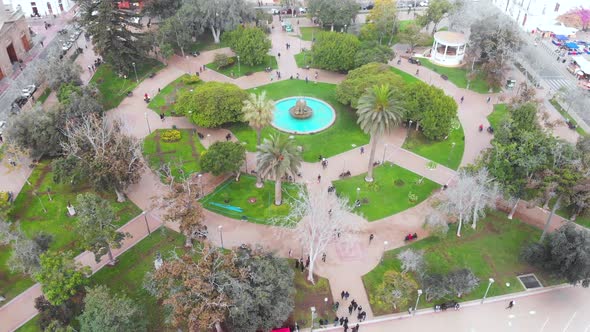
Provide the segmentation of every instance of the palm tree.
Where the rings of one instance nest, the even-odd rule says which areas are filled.
[[[250,127],[257,131],[257,145],[261,145],[261,130],[272,122],[275,105],[274,101],[266,97],[266,91],[262,91],[262,93],[258,95],[252,92],[247,99],[243,101],[244,107],[243,105],[242,111],[244,115],[244,120],[249,122]]]
[[[371,149],[367,175],[364,179],[368,182],[373,182],[373,165],[376,147],[378,138],[384,134],[388,134],[392,129],[400,124],[405,110],[400,106],[392,88],[388,85],[375,86],[368,88],[364,94],[359,98],[357,110],[358,119],[357,122],[363,131],[371,136]]]
[[[282,189],[281,184],[283,176],[288,175],[295,177],[301,164],[302,160],[301,154],[298,150],[293,140],[288,139],[284,136],[276,134],[264,139],[263,143],[258,146],[257,165],[257,171],[260,177],[264,177],[268,176],[275,179],[275,205],[282,205]]]

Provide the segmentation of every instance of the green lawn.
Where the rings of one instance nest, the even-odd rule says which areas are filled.
[[[576,125],[576,130],[580,135],[585,136],[589,135],[589,133],[585,132],[581,127],[577,125],[577,121],[573,119],[561,105],[557,100],[556,98],[553,98],[548,101],[556,108],[556,109],[565,119],[569,119],[569,121]]]
[[[358,213],[362,215],[369,221],[374,221],[403,211],[418,204],[430,196],[433,191],[441,186],[410,171],[388,162],[374,169],[374,183],[369,183],[364,180],[366,173],[349,178],[333,182],[338,194],[348,198],[352,205],[357,199],[357,188],[361,188],[358,197],[361,202],[361,207],[355,209]],[[409,196],[410,192],[418,196],[414,201],[410,201]]]
[[[295,269],[295,261],[290,259],[290,265],[293,267],[295,275],[295,286],[296,290],[295,297],[295,309],[290,320],[297,322],[300,328],[307,328],[311,326],[310,322],[311,316],[310,308],[313,306],[317,309],[316,324],[321,319],[327,319],[332,323],[335,315],[331,307],[331,299],[332,299],[329,281],[327,279],[315,276],[315,285],[307,281],[307,269],[303,273],[300,269]],[[327,308],[324,300],[326,297],[330,300],[329,304]]]
[[[403,20],[399,22],[399,30],[400,32],[405,30],[408,25],[416,21],[414,20]],[[434,39],[429,33],[429,38],[424,40],[424,42],[417,45],[418,46],[432,46]],[[395,34],[392,40],[392,45],[394,45],[400,43],[399,34]]]
[[[37,98],[37,102],[42,104],[46,101],[49,96],[51,92],[51,90],[50,88],[46,88],[42,94]]]
[[[356,123],[357,119],[356,115],[352,109],[339,103],[335,97],[336,85],[324,83],[311,83],[306,84],[304,80],[286,80],[249,90],[250,92],[267,91],[267,96],[275,100],[293,96],[306,96],[318,98],[330,104],[336,110],[336,121],[331,127],[317,134],[303,135],[295,135],[294,139],[303,149],[303,159],[308,162],[316,162],[319,155],[330,157],[362,145],[368,144],[369,136],[362,132]],[[246,142],[247,151],[256,151],[256,134],[245,122],[226,126],[242,142]],[[280,132],[269,126],[262,131],[262,137],[268,137],[268,134]]]
[[[500,123],[505,119],[508,117],[508,111],[506,105],[507,104],[495,104],[493,110],[491,114],[487,116],[487,118],[493,128],[499,128]]]
[[[430,141],[420,131],[416,131],[414,126],[408,131],[409,135],[404,142],[402,147],[434,162],[456,170],[459,166],[461,162],[464,150],[464,134],[461,126],[457,129],[453,129],[447,139],[442,141]],[[453,142],[456,145],[453,147]]]
[[[39,316],[35,316],[34,318],[26,322],[26,323],[16,330],[16,332],[40,332],[41,330],[39,326],[38,327],[39,320]]]
[[[188,85],[183,82],[183,79],[190,77],[188,74],[184,74],[172,82],[162,89],[157,95],[152,98],[150,102],[147,107],[153,110],[159,114],[163,113],[167,116],[182,116],[176,113],[175,108],[175,104],[178,97],[181,91],[188,89],[195,86],[199,84],[199,83],[192,84]]]
[[[398,75],[402,78],[404,82],[408,83],[412,83],[420,80],[413,75],[412,75],[402,70],[395,67],[391,67],[391,69],[389,69]]]
[[[128,91],[134,90],[138,84],[135,78],[135,73],[130,64],[130,74],[126,79],[120,76],[114,71],[110,65],[106,64],[99,66],[90,82],[96,84],[101,93],[102,103],[106,110],[117,107],[126,96]],[[136,63],[136,68],[138,80],[141,82],[151,74],[156,72],[163,68],[163,65],[159,62],[151,58],[140,63]],[[143,97],[141,96],[136,96],[136,98]]]
[[[164,312],[160,303],[142,288],[142,284],[145,274],[149,271],[154,269],[154,261],[157,253],[160,253],[165,260],[173,250],[179,254],[183,253],[184,237],[179,234],[164,227],[155,231],[149,236],[141,241],[132,248],[120,256],[116,267],[105,267],[92,276],[91,281],[92,286],[102,284],[108,286],[112,291],[125,293],[139,304],[143,305],[146,319],[148,320],[149,331],[161,331],[166,330],[164,327]]]
[[[301,51],[303,52],[294,55],[295,60],[298,67],[301,68],[305,68],[308,66],[312,67],[312,60],[311,51]]]
[[[199,51],[200,52],[209,51],[221,48],[229,47],[225,39],[221,37],[220,43],[216,44],[210,31],[206,31],[206,32],[202,34],[197,38],[195,42],[192,43],[185,48],[185,54],[188,55],[193,52]],[[176,50],[177,53],[181,55],[180,50]]]
[[[77,252],[81,252],[74,229],[74,224],[78,218],[68,218],[66,206],[70,202],[75,205],[77,195],[84,192],[89,192],[93,190],[85,184],[73,187],[66,184],[57,184],[53,182],[53,175],[50,162],[42,161],[35,169],[29,179],[30,185],[26,183],[15,201],[8,219],[14,222],[19,221],[21,228],[27,236],[33,236],[41,231],[53,235],[54,240],[50,248],[54,250],[71,249]],[[24,275],[10,273],[6,263],[10,255],[10,250],[0,250],[0,289],[5,297],[9,300],[20,293],[34,283]],[[131,202],[117,203],[115,193],[100,193],[101,196],[109,201],[115,209],[118,217],[117,226],[121,226],[141,213],[140,209]],[[38,196],[32,194],[36,189]],[[46,191],[51,188],[50,194]],[[48,212],[43,211],[44,206]]]
[[[577,216],[575,221],[574,222],[585,227],[590,228],[590,210],[585,213]],[[556,214],[564,218],[569,219],[573,216],[573,212],[571,208],[562,206],[558,210],[557,208]],[[552,206],[553,204],[554,203],[549,204]]]
[[[221,185],[212,193],[203,198],[201,202],[204,208],[228,217],[236,219],[240,219],[246,216],[248,221],[261,224],[268,224],[272,223],[272,218],[286,216],[290,211],[290,197],[295,197],[297,194],[297,186],[293,184],[283,182],[282,186],[283,190],[283,204],[279,206],[274,205],[274,181],[265,181],[263,188],[255,188],[256,177],[247,175],[242,175],[237,183],[234,178],[229,179]],[[232,207],[241,208],[242,212],[232,210],[216,204],[226,205]]]
[[[181,133],[181,139],[177,142],[165,142],[161,141],[160,136],[165,130],[160,129],[155,131],[144,139],[143,146],[143,153],[150,166],[153,170],[158,171],[163,164],[168,164],[172,171],[172,175],[176,178],[183,174],[187,175],[193,173],[199,172],[201,168],[199,162],[201,153],[205,150],[198,137],[195,131],[186,129],[178,129]]]
[[[210,69],[218,72],[226,76],[233,78],[237,78],[243,76],[247,76],[257,72],[261,72],[265,70],[265,68],[270,67],[274,70],[278,69],[277,61],[275,57],[271,55],[266,55],[264,61],[257,65],[252,66],[241,63],[238,67],[237,57],[231,57],[236,62],[232,65],[228,66],[218,70],[214,62],[206,64],[206,67]]]
[[[303,40],[308,41],[312,41],[313,37],[317,37],[317,34],[322,31],[326,31],[326,30],[319,27],[301,27],[300,29],[300,33],[299,37]],[[329,31],[329,27],[328,29],[327,31]]]
[[[420,60],[423,66],[432,70],[439,74],[443,74],[448,76],[448,80],[458,87],[461,88],[465,88],[467,87],[469,70],[465,67],[459,68],[452,68],[440,66],[434,64],[427,59],[421,58]],[[484,94],[489,92],[490,87],[480,75],[474,81],[470,82],[469,89],[478,93]],[[498,88],[493,92],[497,92],[500,90]]]
[[[421,240],[404,247],[386,252],[384,262],[362,278],[368,294],[374,315],[388,314],[393,312],[391,305],[378,302],[375,296],[378,287],[381,283],[384,273],[389,270],[401,271],[400,261],[395,256],[401,251],[408,248],[419,250],[425,250],[425,258],[430,272],[437,273],[445,273],[458,268],[469,268],[480,280],[480,285],[471,293],[463,297],[460,301],[466,301],[482,298],[488,283],[488,278],[494,278],[495,282],[489,290],[488,297],[517,292],[524,290],[516,276],[534,272],[545,287],[559,282],[520,260],[519,256],[522,246],[529,242],[536,241],[541,231],[518,220],[508,220],[502,212],[493,211],[486,218],[478,223],[478,229],[474,231],[468,226],[463,228],[461,239],[455,236],[456,228],[452,226],[446,239],[442,240],[432,237]],[[422,296],[419,307],[424,308],[433,307],[435,303],[428,303]],[[408,309],[401,308],[400,312]],[[507,281],[511,286],[506,286]],[[443,302],[439,299],[436,303]]]

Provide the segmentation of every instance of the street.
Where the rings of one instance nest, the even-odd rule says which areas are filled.
[[[505,309],[511,298],[481,305],[466,306],[459,311],[449,310],[445,312],[434,313],[430,310],[419,312],[415,317],[409,318],[406,314],[405,318],[362,324],[359,332],[403,331],[472,332],[532,331],[539,332],[590,332],[590,290],[579,287],[569,287],[564,289],[554,290],[541,294],[514,299],[516,303],[513,309]],[[339,331],[340,328],[325,329],[325,331]]]

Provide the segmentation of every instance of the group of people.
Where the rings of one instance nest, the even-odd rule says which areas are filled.
[[[360,322],[366,319],[366,313],[360,305],[353,299],[350,303],[348,307],[348,314],[349,316],[356,312],[357,316],[357,320]],[[340,317],[336,316],[334,320],[334,326],[339,326],[337,325],[343,326],[345,332],[349,329],[348,322],[349,324],[349,318],[344,316]],[[341,291],[341,301],[348,301],[350,295],[348,291]],[[357,322],[356,326],[352,327],[351,332],[357,332],[359,329],[359,325]],[[334,310],[337,311],[339,307],[340,303],[336,302],[334,305]]]
[[[310,256],[308,255],[307,259],[304,263],[303,258],[299,258],[301,259],[295,261],[295,265],[296,269],[300,269],[302,273],[306,268],[308,268],[310,264]]]

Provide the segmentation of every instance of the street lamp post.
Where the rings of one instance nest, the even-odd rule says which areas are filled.
[[[357,187],[356,190],[356,201],[360,200],[359,199],[360,193],[361,190],[360,187]]]
[[[240,57],[238,54],[237,58],[238,62],[238,76],[241,76],[241,70],[240,61]]]
[[[199,193],[199,197],[202,197],[203,195],[202,177],[202,174],[198,174]]]
[[[311,312],[311,325],[310,330],[313,330],[315,316],[316,310],[315,306],[310,308]]]
[[[221,225],[219,225],[218,228],[220,236],[220,240],[222,249],[224,249],[223,238],[223,234],[222,229],[223,231],[223,226]]]
[[[386,152],[388,146],[387,142],[385,145],[384,143],[384,148],[382,160],[382,164],[384,164]]]
[[[136,65],[135,62],[132,62],[132,66],[133,66],[136,79],[136,83],[138,83],[138,77],[136,69]]]
[[[211,135],[209,134],[207,134],[207,142],[209,146],[211,142],[210,143],[210,139]]]
[[[412,120],[409,120],[408,131],[408,137],[410,132],[411,126],[413,122]]]
[[[415,304],[414,309],[412,313],[412,316],[414,316],[417,309],[417,308],[419,301],[421,294],[422,296],[423,291],[420,289],[418,289],[417,294],[418,294],[417,299]]]
[[[146,112],[148,111],[144,112],[145,119],[147,124],[149,134],[151,134],[151,130],[148,118],[148,113]]]
[[[148,233],[148,235],[151,234],[151,230],[150,230],[147,218],[147,212],[145,211],[143,211],[142,214],[144,217],[145,222]]]
[[[486,298],[488,293],[491,286],[494,282],[495,280],[493,278],[489,278],[489,282],[485,293],[484,294],[484,295],[481,301],[481,304],[483,304]]]
[[[328,298],[326,297],[324,299],[325,307],[326,311],[328,308]]]
[[[383,252],[382,251],[381,263],[383,263],[384,259],[384,257],[388,243],[388,241],[384,241]]]

